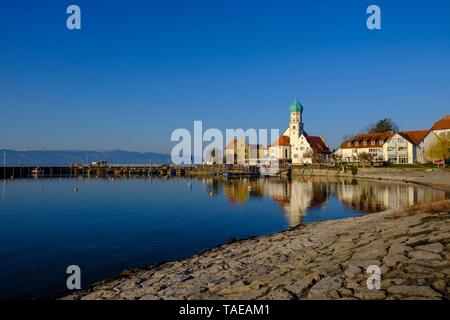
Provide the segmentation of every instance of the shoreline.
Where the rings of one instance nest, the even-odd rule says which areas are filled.
[[[296,167],[293,171],[293,177],[310,177],[315,176],[326,177],[345,178],[366,179],[382,181],[388,181],[410,183],[428,187],[443,191],[450,192],[450,170],[434,169],[403,168],[359,168],[358,173],[354,175],[350,173],[339,171],[332,169],[311,168],[305,167]]]
[[[360,217],[301,224],[295,228],[268,235],[240,239],[211,248],[184,259],[156,264],[142,269],[125,270],[116,277],[95,283],[80,291],[67,295],[61,299],[254,299],[403,299],[407,298],[430,299],[450,299],[450,200],[445,200],[371,214]],[[368,290],[365,283],[367,276],[364,270],[371,264],[380,265],[382,276],[382,290]],[[395,181],[417,184],[446,191],[450,190],[450,185],[432,183],[423,181]],[[357,179],[393,180],[388,178],[352,176]],[[437,181],[431,175],[430,180]],[[448,172],[443,172],[445,178]]]

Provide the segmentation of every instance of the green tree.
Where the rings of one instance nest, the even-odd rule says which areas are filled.
[[[369,133],[382,133],[390,131],[398,131],[399,127],[394,121],[389,118],[385,118],[385,119],[380,120],[375,124],[369,125],[367,129],[368,134]]]
[[[430,147],[427,152],[428,156],[434,159],[438,159],[439,160],[443,159],[444,161],[444,169],[445,167],[445,160],[449,158],[450,158],[450,136],[448,135],[444,135],[442,136],[438,136],[437,141],[432,145]]]

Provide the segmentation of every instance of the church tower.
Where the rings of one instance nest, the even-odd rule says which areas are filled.
[[[294,143],[303,132],[303,126],[302,117],[303,107],[296,98],[291,105],[290,108],[290,117],[289,134],[291,141],[291,143]]]

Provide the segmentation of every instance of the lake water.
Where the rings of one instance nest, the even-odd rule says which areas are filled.
[[[359,216],[364,214],[417,203],[443,199],[447,196],[444,192],[413,185],[362,180],[318,178],[287,180],[267,179],[249,180],[245,179],[227,180],[214,178],[202,179],[162,179],[138,178],[104,179],[43,179],[15,180],[2,183],[2,193],[0,201],[0,298],[44,298],[55,292],[64,292],[66,288],[66,268],[70,265],[79,265],[82,273],[82,286],[111,277],[126,268],[147,266],[154,263],[187,257],[235,238],[274,233],[302,223]]]

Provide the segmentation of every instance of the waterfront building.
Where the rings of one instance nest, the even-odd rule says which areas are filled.
[[[318,161],[320,162],[328,160],[331,153],[329,147],[325,141],[321,136],[314,136],[310,135],[304,130],[303,115],[303,107],[296,98],[290,106],[290,121],[289,126],[277,140],[268,147],[270,157],[289,162],[293,164],[309,164]]]
[[[363,154],[371,154],[374,162],[388,161],[395,164],[427,163],[433,160],[427,154],[430,147],[437,141],[438,137],[447,135],[450,136],[450,115],[447,115],[435,123],[430,130],[420,130],[393,132],[358,134],[343,142],[334,154],[339,157],[345,162],[361,162],[365,161]]]
[[[446,115],[446,116],[439,120],[432,126],[431,131],[438,136],[450,136],[450,115]]]
[[[387,132],[383,133],[358,134],[347,140],[343,142],[339,148],[335,153],[338,156],[345,162],[359,162],[362,154],[372,154],[374,162],[380,161],[384,161],[385,158],[384,153],[385,144],[390,138],[394,136],[394,132]]]
[[[412,131],[407,134],[403,132],[394,132],[390,131],[383,133],[377,133],[359,134],[343,142],[335,154],[339,156],[345,162],[364,162],[368,160],[364,155],[370,154],[373,162],[377,162],[388,161],[395,164],[403,164],[414,163],[416,159],[416,143],[411,137],[415,136]]]
[[[412,142],[414,146],[413,153],[413,162],[421,163],[423,164],[429,162],[431,159],[428,157],[427,152],[428,148],[435,142],[435,134],[430,130],[417,130],[413,131],[402,131],[401,134],[407,139]]]
[[[240,139],[234,138],[225,147],[225,163],[230,164],[243,164],[256,163],[262,159],[267,158],[268,154],[268,149],[260,144],[251,144],[247,143],[244,139]]]

